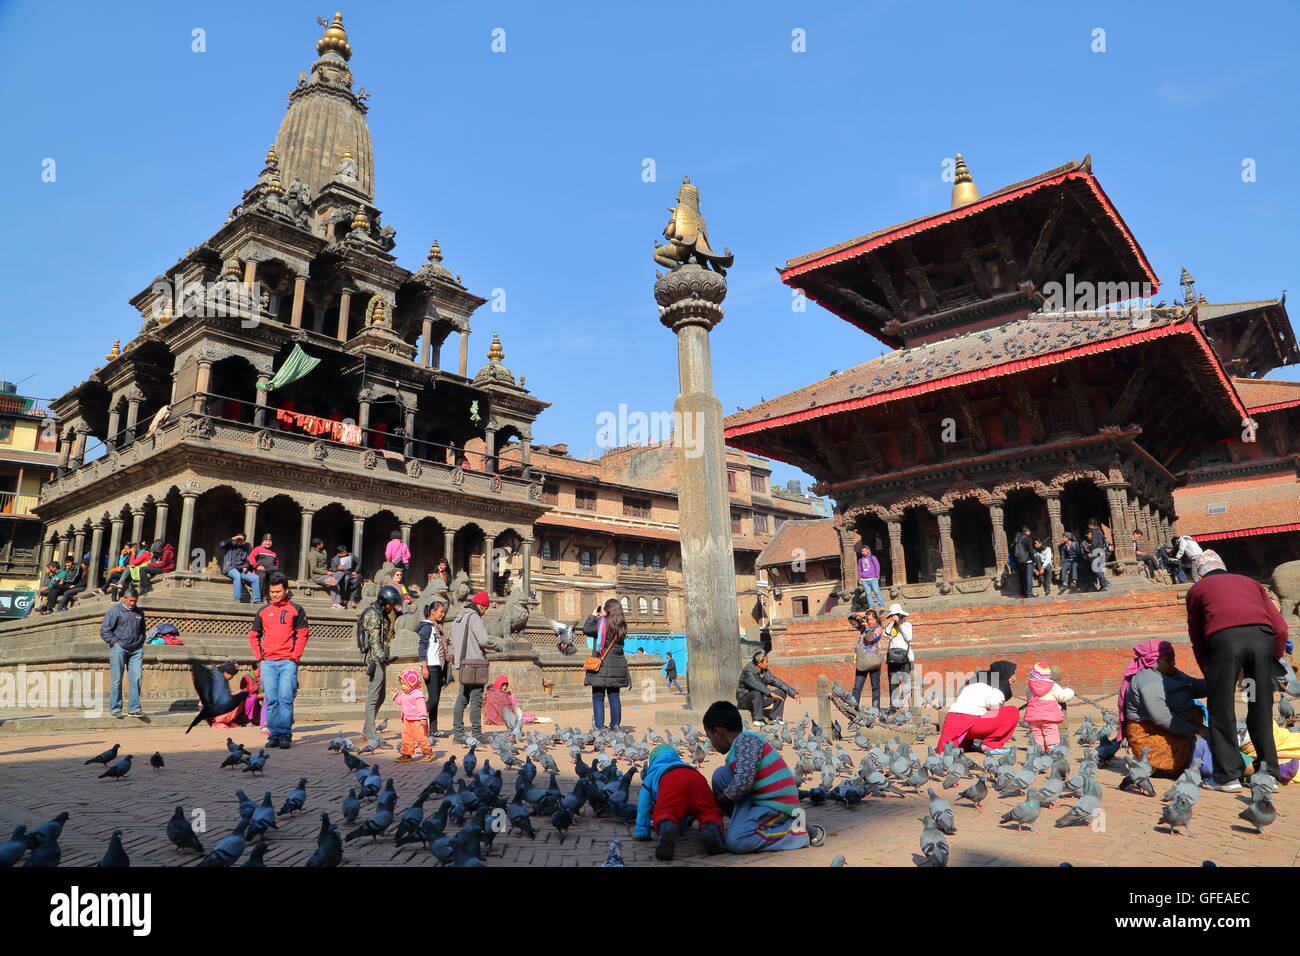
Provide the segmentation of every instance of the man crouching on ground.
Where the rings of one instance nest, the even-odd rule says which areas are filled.
[[[726,829],[725,848],[734,854],[796,849],[823,844],[825,834],[820,826],[806,827],[800,806],[795,778],[778,751],[759,734],[744,730],[740,710],[729,701],[717,701],[708,708],[703,718],[704,730],[715,750],[726,755],[726,764],[715,771],[712,780],[713,792],[723,813],[731,813]]]

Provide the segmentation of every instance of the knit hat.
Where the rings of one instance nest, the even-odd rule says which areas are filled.
[[[486,607],[490,605],[490,595],[485,591],[480,591],[473,595],[471,599],[471,602],[482,607]]]
[[[1204,550],[1196,560],[1194,565],[1197,576],[1202,577],[1210,571],[1217,570],[1221,570],[1226,571],[1226,565],[1217,553],[1212,550]]]
[[[404,691],[409,691],[419,686],[421,679],[419,674],[415,669],[411,668],[402,672],[399,677],[399,682]]]
[[[1045,662],[1039,661],[1034,664],[1028,675],[1029,680],[1053,680],[1050,668]]]

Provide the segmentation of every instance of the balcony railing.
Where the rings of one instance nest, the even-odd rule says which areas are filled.
[[[39,502],[39,496],[27,495],[21,495],[16,492],[0,492],[0,515],[14,517],[33,517],[33,509]]]
[[[113,440],[87,449],[83,465],[68,469],[42,487],[42,500],[49,500],[111,474],[118,469],[185,442],[200,441],[229,446],[236,454],[313,462],[329,461],[332,466],[359,473],[372,469],[380,474],[397,473],[438,485],[450,485],[468,493],[498,494],[515,500],[540,498],[540,486],[531,480],[493,473],[484,467],[490,457],[450,445],[408,438],[400,433],[311,416],[299,416],[282,420],[279,407],[259,406],[210,393],[193,393],[173,403],[168,420],[151,435],[148,422],[138,423],[134,430],[122,430]],[[237,419],[216,412],[235,412]],[[400,467],[380,467],[393,462]]]

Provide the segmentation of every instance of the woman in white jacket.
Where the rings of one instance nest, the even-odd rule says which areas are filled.
[[[915,660],[912,645],[913,634],[912,625],[907,619],[910,614],[897,603],[893,603],[886,612],[885,637],[887,641],[886,664],[890,691],[889,710],[905,707],[911,687],[912,664]]]

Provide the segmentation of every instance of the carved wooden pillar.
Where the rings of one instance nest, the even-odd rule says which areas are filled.
[[[996,499],[986,503],[990,513],[992,529],[993,546],[996,567],[995,574],[1001,576],[1005,571],[1008,555],[1008,543],[1004,526],[1003,505],[1006,499]]]
[[[1125,517],[1124,498],[1125,493],[1124,486],[1109,486],[1105,488],[1109,507],[1109,522],[1112,538],[1118,553],[1121,536],[1128,534]]]
[[[415,427],[416,405],[413,403],[404,405],[404,455],[408,458],[414,457],[415,451]]]
[[[899,586],[906,583],[906,573],[905,556],[901,538],[901,517],[895,517],[891,516],[886,519],[890,545],[891,565],[891,586]]]
[[[124,519],[118,514],[110,518],[110,530],[109,551],[108,555],[110,566],[114,566],[122,546]]]
[[[432,336],[433,322],[431,317],[425,316],[422,322],[421,347],[421,353],[420,364],[427,368],[432,366]]]
[[[485,442],[484,471],[491,474],[496,472],[496,456],[497,452],[496,441],[497,429],[489,427],[485,431]]]
[[[304,275],[295,275],[294,289],[290,324],[292,328],[301,328],[303,307],[305,299],[305,287],[308,277]]]
[[[310,549],[312,522],[315,512],[304,508],[300,515],[300,533],[298,571],[298,579],[305,582],[309,580],[308,567],[308,557]]]
[[[852,590],[858,586],[858,580],[856,570],[856,558],[853,548],[856,537],[856,531],[851,518],[842,515],[837,517],[834,526],[839,540],[841,568],[841,585],[846,590]]]
[[[169,505],[165,500],[157,503],[155,507],[155,519],[153,537],[154,540],[165,540],[169,513]]]
[[[372,393],[368,389],[360,394],[358,405],[358,425],[362,432],[361,439],[363,446],[370,447],[371,441],[369,430]]]
[[[336,337],[341,342],[346,342],[348,337],[349,316],[351,295],[351,291],[343,290],[340,295]]]
[[[353,516],[353,525],[352,552],[355,558],[355,562],[354,567],[360,568],[362,557],[363,536],[365,519],[363,517]],[[371,569],[373,571],[378,569]]]
[[[133,508],[131,512],[132,516],[131,532],[130,541],[136,543],[143,541],[145,512],[142,508],[138,509]]]
[[[198,496],[198,492],[187,492],[182,494],[182,506],[177,548],[177,569],[187,571],[191,569],[191,552],[195,506]],[[110,552],[115,554],[115,550],[111,548]]]
[[[410,522],[400,522],[400,531],[402,543],[409,548],[410,542],[410,537],[412,526]]]
[[[97,523],[92,529],[88,574],[86,587],[88,591],[92,591],[100,586],[103,557],[104,531],[102,523]]]
[[[1048,491],[1045,497],[1049,518],[1050,540],[1046,543],[1055,551],[1064,533],[1061,517],[1061,508],[1060,491]]]
[[[255,539],[256,524],[259,511],[259,502],[255,500],[244,502],[244,516],[243,533],[246,540],[251,547]]]
[[[945,581],[951,582],[955,580],[957,576],[954,544],[952,536],[951,523],[951,510],[944,510],[935,513],[938,525],[940,545],[941,562]]]

